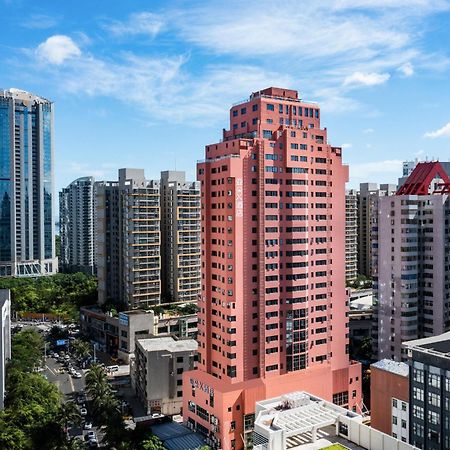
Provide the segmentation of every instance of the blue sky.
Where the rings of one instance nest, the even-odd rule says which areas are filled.
[[[228,108],[254,91],[273,85],[297,89],[303,99],[320,103],[322,110],[322,124],[328,128],[331,144],[345,147],[344,160],[350,165],[351,187],[365,181],[394,182],[401,173],[401,162],[406,159],[432,157],[450,161],[450,0],[386,0],[246,1],[114,1],[0,0],[0,86],[22,88],[55,101],[55,157],[56,189],[60,188],[79,176],[93,175],[98,179],[115,179],[118,167],[144,167],[149,178],[157,177],[161,169],[185,169],[191,178],[195,176],[195,161],[203,157],[204,145],[220,140],[222,127],[228,127]]]

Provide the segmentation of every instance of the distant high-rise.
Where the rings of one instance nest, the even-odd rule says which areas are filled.
[[[416,166],[419,162],[418,158],[415,158],[415,160],[408,161],[404,161],[402,167],[402,177],[398,178],[398,186],[396,187],[400,188],[404,183],[412,172]]]
[[[348,299],[345,287],[345,185],[349,170],[342,162],[342,149],[328,144],[327,130],[321,127],[320,110],[317,104],[301,101],[297,91],[272,87],[252,94],[249,99],[230,108],[230,129],[224,130],[221,141],[206,146],[204,159],[197,167],[201,188],[202,287],[199,303],[198,370],[185,373],[183,381],[183,417],[189,426],[208,436],[208,443],[213,448],[241,450],[251,444],[255,417],[255,401],[298,390],[306,390],[335,403],[357,411],[361,401],[361,365],[349,362],[348,319]]]
[[[55,250],[54,233],[53,180],[53,106],[50,101],[27,92],[15,89],[0,91],[0,276],[35,276],[56,273],[58,266]]]
[[[380,360],[384,358],[406,361],[407,357],[401,343],[409,340],[433,336],[450,330],[450,310],[449,306],[450,286],[448,281],[450,250],[448,239],[450,228],[448,221],[450,213],[450,180],[441,164],[436,161],[418,164],[396,195],[379,199],[377,229],[373,242],[374,250],[373,259],[374,295],[375,301],[373,334],[375,346],[374,350]]]
[[[392,184],[381,184],[379,188],[376,183],[360,183],[358,210],[358,273],[370,278],[372,275],[372,235],[374,227],[374,221],[377,217],[376,213],[378,205],[378,201],[380,197],[392,195],[396,192],[396,186]]]
[[[67,187],[62,189],[59,195],[60,213],[60,229],[61,243],[60,270],[72,272],[75,271],[81,271],[90,274],[95,273],[94,228],[94,177],[83,177],[74,181]]]
[[[346,191],[346,208],[345,212],[346,214],[345,237],[345,247],[346,281],[349,282],[356,280],[358,273],[358,192],[353,189]]]
[[[197,301],[200,291],[200,182],[186,182],[185,177],[185,172],[175,171],[166,171],[161,173],[161,245],[162,267],[162,295],[165,302],[172,301],[176,302],[191,301]]]

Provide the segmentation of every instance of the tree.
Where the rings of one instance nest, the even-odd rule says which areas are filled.
[[[36,367],[41,366],[43,361],[44,341],[40,334],[33,329],[27,329],[18,333],[13,336],[11,345],[12,359],[8,365],[13,369],[17,369],[21,371],[28,372],[32,371]]]
[[[85,341],[79,339],[75,339],[71,344],[72,351],[74,352],[75,356],[79,358],[84,359],[90,355],[91,351],[91,347],[89,343]]]
[[[80,425],[82,421],[82,418],[78,409],[75,403],[71,401],[64,403],[62,403],[58,412],[57,421],[62,427],[66,433],[70,424]]]
[[[142,450],[165,450],[165,448],[162,442],[158,437],[153,435],[142,442]]]

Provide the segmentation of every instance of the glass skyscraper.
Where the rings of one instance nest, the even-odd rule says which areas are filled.
[[[53,219],[54,212],[53,201],[53,106],[50,101],[21,90],[9,89],[0,92],[0,276],[33,276],[51,274],[57,271],[57,260],[55,254]]]

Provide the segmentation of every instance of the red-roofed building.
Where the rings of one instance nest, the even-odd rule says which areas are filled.
[[[449,194],[450,179],[444,166],[438,162],[426,162],[418,164],[396,195],[379,199],[378,216],[373,235],[373,261],[374,295],[377,300],[374,317],[377,323],[374,334],[378,359],[385,358],[406,361],[406,355],[401,345],[404,341],[441,334],[450,329],[450,285],[446,279],[449,270],[450,248],[449,240],[450,228],[448,221],[450,210]]]

